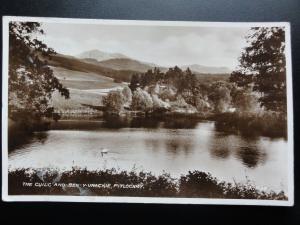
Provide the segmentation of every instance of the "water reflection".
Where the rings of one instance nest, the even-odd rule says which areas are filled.
[[[9,152],[10,152],[17,149],[21,149],[27,146],[29,146],[37,142],[38,143],[44,144],[47,139],[48,134],[44,132],[40,132],[32,133],[29,134],[24,132],[11,131],[9,132],[8,133],[8,148]]]
[[[98,130],[103,126],[104,122],[103,120],[60,120],[57,122],[52,122],[50,126],[50,130],[79,130],[84,131],[88,130],[89,131]]]
[[[265,162],[266,158],[266,153],[261,149],[259,149],[255,146],[243,146],[241,147],[236,149],[236,157],[241,160],[243,164],[250,168],[255,168],[258,164],[262,164]]]
[[[249,119],[241,118],[237,118],[233,116],[229,117],[231,118],[226,118],[226,116],[219,118],[215,121],[215,125],[216,131],[221,132],[225,132],[228,134],[233,134],[241,136],[248,139],[256,139],[261,136],[266,136],[275,139],[279,138],[283,138],[287,141],[287,130],[286,121],[280,121],[278,125],[277,129],[272,129],[272,128],[268,126],[268,122],[263,120],[263,119],[258,120],[257,118],[250,122]]]
[[[159,128],[180,129],[194,129],[197,125],[199,121],[195,119],[185,118],[159,118],[161,119],[156,118],[148,117],[150,118],[132,117],[115,117],[111,116],[109,117],[105,117],[105,119],[102,125],[102,127],[109,128],[123,128],[127,127],[134,128]]]
[[[211,173],[219,179],[232,182],[232,180],[241,181],[248,177],[258,184],[276,188],[280,185],[286,183],[287,171],[287,142],[283,139],[274,139],[259,137],[246,137],[217,130],[213,121],[200,121],[188,119],[171,120],[167,119],[162,120],[133,118],[117,119],[110,118],[105,120],[85,121],[60,121],[51,125],[51,130],[46,132],[38,132],[29,137],[25,136],[24,140],[16,139],[21,142],[10,141],[10,150],[15,150],[9,153],[9,163],[11,167],[43,167],[70,168],[77,166],[89,169],[117,168],[129,170],[135,167],[148,171],[159,174],[163,171],[167,171],[173,176],[178,176],[190,170],[199,170]],[[102,157],[100,153],[101,148],[106,148],[110,151]]]
[[[212,139],[210,151],[212,158],[219,159],[223,160],[233,155],[237,159],[243,163],[243,164],[249,168],[254,168],[260,164],[263,164],[266,160],[266,154],[265,150],[257,147],[260,139],[252,137],[250,138],[241,137],[234,135],[227,135],[223,133],[216,133],[213,139]]]
[[[175,155],[179,153],[180,152],[184,152],[182,153],[187,154],[194,148],[193,144],[194,144],[191,140],[187,139],[179,139],[173,138],[175,139],[170,139],[166,141],[165,145],[166,149],[169,153],[175,154]]]
[[[225,159],[229,157],[230,155],[230,148],[229,150],[228,146],[215,146],[209,150],[212,150],[210,151],[213,157],[217,158],[217,159],[221,158],[219,159]]]

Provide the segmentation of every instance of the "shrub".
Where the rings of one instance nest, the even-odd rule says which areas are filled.
[[[109,92],[107,96],[103,97],[103,103],[107,111],[117,113],[121,112],[123,110],[124,98],[122,92],[119,90],[115,91],[113,91]]]
[[[126,103],[124,104],[130,105],[132,101],[132,94],[131,89],[127,86],[125,86],[122,91],[123,101]]]
[[[165,102],[156,95],[154,93],[152,96],[153,104],[153,106],[154,110],[161,109],[168,109],[170,108],[170,104],[166,102]]]
[[[232,101],[232,106],[236,108],[237,112],[250,113],[260,112],[258,111],[261,110],[262,110],[258,101],[258,96],[255,95],[255,92],[252,92],[251,90],[244,88],[233,87],[231,91]]]
[[[261,199],[288,200],[283,191],[277,193],[273,191],[268,192],[259,190],[249,183],[244,184],[220,182],[209,173],[198,171],[188,172],[188,175],[183,175],[178,179],[174,179],[167,173],[157,176],[150,173],[131,171],[118,171],[115,169],[92,171],[85,169],[74,168],[69,171],[61,171],[46,169],[41,170],[33,169],[21,169],[9,171],[8,178],[8,189],[10,195],[66,195],[109,196],[137,196],[160,197],[192,197],[215,198],[248,199]],[[37,187],[35,183],[41,184],[42,183],[51,185],[51,187],[47,186]],[[23,186],[23,182],[33,183],[32,187]]]
[[[133,110],[141,110],[146,112],[152,110],[153,106],[153,101],[149,93],[145,91],[140,88],[137,88],[133,95],[132,100],[132,102],[131,106]]]
[[[230,107],[231,101],[230,88],[230,84],[229,84],[225,82],[217,81],[219,82],[214,82],[210,87],[210,91],[209,98],[211,102],[212,102],[214,107],[214,111],[217,113],[222,113],[228,111],[228,110]]]

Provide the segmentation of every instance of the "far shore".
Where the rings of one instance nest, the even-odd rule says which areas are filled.
[[[65,119],[63,120],[73,119],[88,120],[99,119],[110,122],[115,123],[121,122],[123,126],[129,125],[130,121],[136,119],[143,121],[144,120],[162,121],[181,120],[181,123],[189,123],[189,120],[196,121],[207,120],[216,122],[216,129],[230,133],[232,133],[250,136],[264,136],[274,138],[280,137],[287,138],[287,129],[286,118],[280,115],[272,114],[265,114],[261,115],[253,114],[241,114],[233,112],[214,114],[193,113],[173,112],[168,111],[164,112],[153,112],[149,113],[140,111],[125,111],[119,114],[111,113],[106,113],[102,111],[97,111],[100,113],[63,113],[59,114],[59,119]],[[56,121],[49,119],[43,119],[39,121],[23,121],[23,123],[17,123],[10,119],[8,121],[8,130],[14,134],[22,132],[30,133],[36,131],[40,131],[49,129],[49,126]]]

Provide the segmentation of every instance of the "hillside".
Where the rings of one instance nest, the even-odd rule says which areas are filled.
[[[95,59],[80,59],[70,56],[58,54],[53,56],[49,63],[50,64],[55,76],[59,79],[62,84],[70,90],[70,99],[65,99],[57,93],[54,93],[52,99],[52,103],[56,111],[67,113],[93,113],[97,112],[86,105],[99,107],[102,104],[102,97],[109,91],[113,89],[119,88],[125,85],[123,82],[130,82],[132,74],[141,73],[153,68],[151,64],[143,63],[133,59],[125,58],[111,59],[99,62]],[[209,83],[220,80],[226,80],[229,78],[229,74],[219,74],[195,73],[199,80],[204,83]],[[161,70],[166,72],[167,68],[162,68]]]
[[[116,81],[119,82],[129,82],[131,78],[132,75],[138,71],[126,70],[114,70],[110,68],[107,68],[97,64],[91,63],[89,63],[81,59],[60,54],[57,54],[52,56],[50,62],[49,60],[49,65],[55,67],[59,67],[64,68],[70,70],[83,72],[92,73],[112,78]]]
[[[90,76],[97,77],[97,76],[102,77],[111,78],[113,82],[118,82],[116,83],[125,82],[130,82],[131,78],[133,74],[141,72],[145,69],[147,70],[152,68],[151,65],[147,65],[146,63],[142,63],[136,60],[128,59],[116,59],[99,62],[93,59],[78,59],[74,57],[58,54],[53,56],[49,63],[53,67],[65,68],[63,69],[74,71],[86,73]],[[208,82],[218,80],[224,80],[229,78],[229,73],[215,73],[213,74],[209,73],[205,73],[195,72],[197,77],[204,82]],[[162,71],[166,71],[166,68],[162,68]]]
[[[203,83],[211,83],[217,81],[225,81],[229,79],[230,75],[231,74],[207,74],[199,73],[195,73],[196,76],[199,81]]]
[[[102,61],[111,59],[120,58],[128,58],[128,57],[122,54],[118,53],[112,53],[104,52],[96,49],[92,49],[94,50],[91,50],[83,52],[76,57],[82,59],[88,58],[90,59],[94,59],[98,61]]]
[[[190,64],[192,65],[187,65],[179,67],[184,70],[186,70],[188,68],[194,72],[204,74],[230,74],[232,71],[227,67],[219,67],[205,66],[197,64]]]
[[[59,67],[52,67],[54,74],[60,81],[63,85],[69,88],[77,89],[81,90],[98,89],[104,89],[111,88],[122,85],[119,83],[114,82],[114,79],[94,73],[90,72],[84,72],[71,70]]]
[[[77,57],[81,60],[87,63],[90,63],[95,65],[120,71],[124,70],[126,71],[130,71],[145,72],[150,69],[154,69],[152,68],[157,67],[163,72],[165,72],[169,69],[153,63],[144,62],[134,59],[128,57],[128,56],[118,53],[109,53],[98,50],[91,50],[82,53]],[[196,64],[187,65],[179,66],[183,71],[189,68],[195,73],[206,74],[230,74],[232,71],[227,67],[207,66]]]
[[[115,59],[111,59],[99,62],[98,61],[98,65],[116,70],[129,70],[141,72],[145,72],[150,69],[153,69],[153,67],[149,65],[139,62],[139,61],[127,58],[119,58]]]
[[[117,83],[111,78],[107,77],[94,73],[90,72],[86,72],[71,70],[65,68],[57,67],[51,67],[54,74],[60,81],[63,85],[69,89],[70,93],[70,99],[65,99],[57,92],[53,93],[52,98],[52,104],[55,109],[55,111],[63,113],[93,113],[98,112],[85,105],[97,106],[102,105],[102,98],[108,91],[125,86],[121,83]]]
[[[162,71],[167,71],[167,68],[159,66],[155,64],[151,63],[143,62],[136,60],[128,58],[117,58],[100,61],[97,60],[93,58],[83,58],[82,61],[103,67],[108,68],[115,70],[123,70],[141,72],[141,73],[145,72],[150,69],[154,69],[156,67],[160,69]]]

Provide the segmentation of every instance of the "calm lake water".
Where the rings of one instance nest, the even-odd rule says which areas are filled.
[[[265,137],[247,137],[222,131],[216,129],[215,122],[209,121],[164,121],[142,120],[120,121],[113,119],[109,121],[93,120],[76,120],[62,120],[53,124],[49,131],[37,132],[32,136],[10,146],[9,153],[9,169],[20,168],[50,168],[69,169],[75,166],[92,170],[114,168],[122,170],[150,171],[156,174],[167,172],[176,177],[194,170],[209,172],[220,180],[231,182],[245,182],[249,180],[258,187],[279,190],[287,191],[287,141],[283,138],[272,139]],[[109,149],[107,154],[101,154],[101,148]]]

